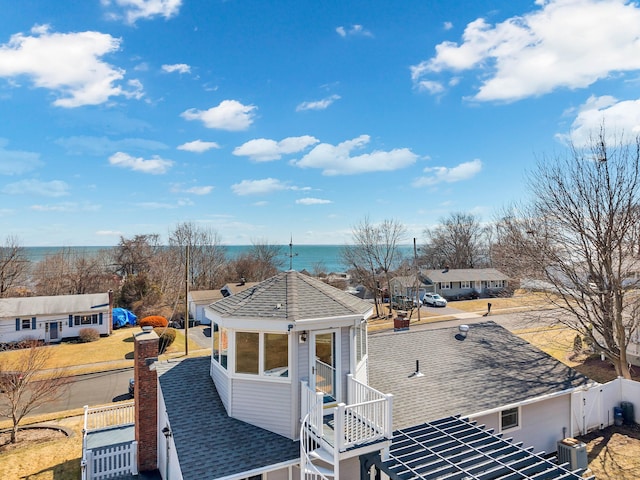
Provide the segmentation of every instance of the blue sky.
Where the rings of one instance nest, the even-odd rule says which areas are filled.
[[[640,5],[614,0],[401,1],[125,0],[86,0],[80,1],[0,0],[4,18],[0,24],[0,237],[17,236],[24,246],[115,245],[121,236],[158,232],[164,239],[177,223],[188,221],[216,231],[225,245],[249,244],[255,241],[302,244],[349,244],[353,226],[367,217],[373,222],[394,218],[407,226],[409,241],[452,212],[471,212],[488,223],[501,207],[526,198],[525,175],[540,157],[565,152],[567,138],[579,146],[605,121],[607,129],[633,137],[640,129]]]

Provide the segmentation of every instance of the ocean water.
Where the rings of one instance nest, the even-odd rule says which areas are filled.
[[[326,273],[337,272],[344,272],[347,268],[341,261],[341,252],[344,246],[340,245],[293,245],[291,251],[288,245],[284,245],[280,247],[283,262],[282,269],[287,271],[290,267],[298,272],[304,269],[313,273],[316,266],[321,264],[323,269]],[[76,247],[25,247],[26,254],[31,261],[37,262],[56,254],[66,249],[70,249],[73,253],[82,254],[94,254],[101,250],[111,250],[115,248],[111,246],[78,246]],[[248,251],[252,247],[245,245],[225,246],[227,258],[232,259],[239,255]],[[412,255],[412,247],[408,246],[399,247],[403,255],[407,256]]]

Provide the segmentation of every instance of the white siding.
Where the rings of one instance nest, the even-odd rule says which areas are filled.
[[[230,410],[229,385],[229,380],[224,370],[220,367],[218,363],[212,360],[211,365],[210,373],[215,385],[216,389],[227,412],[231,411]]]
[[[0,343],[19,341],[26,338],[32,338],[45,341],[48,341],[46,330],[46,323],[55,322],[59,324],[57,342],[64,338],[71,338],[78,337],[81,329],[86,328],[91,328],[96,330],[102,335],[108,335],[110,332],[110,323],[112,319],[108,309],[96,310],[87,312],[78,312],[73,315],[90,315],[94,314],[98,315],[98,322],[102,313],[102,323],[69,326],[69,314],[47,315],[26,315],[19,317],[22,319],[29,319],[36,318],[36,328],[34,328],[16,330],[16,318],[6,318],[0,319]]]
[[[514,442],[522,442],[525,447],[532,446],[535,453],[543,452],[552,453],[556,451],[556,442],[563,439],[563,426],[565,435],[569,437],[570,433],[571,406],[570,401],[571,394],[567,394],[530,404],[521,407],[519,421],[521,428],[504,431],[503,436],[507,438],[513,438]],[[488,428],[493,428],[497,434],[500,430],[500,411],[487,415],[473,418],[480,424],[484,425]]]
[[[233,379],[232,394],[232,408],[231,416],[238,419],[292,439],[292,424],[295,420],[291,414],[292,407],[290,402],[291,396],[291,384],[259,380],[255,381],[242,379]]]

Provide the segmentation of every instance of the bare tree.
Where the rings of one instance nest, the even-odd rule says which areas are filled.
[[[11,444],[16,442],[20,423],[26,416],[37,408],[60,397],[63,393],[67,380],[61,370],[43,372],[51,355],[51,346],[38,346],[38,342],[34,340],[30,342],[29,347],[19,351],[17,356],[5,356],[0,358],[0,398],[4,399],[0,407],[2,415],[12,419]]]
[[[406,236],[406,227],[394,219],[385,220],[379,224],[374,224],[366,217],[352,229],[353,245],[345,246],[341,251],[342,262],[348,266],[353,276],[368,289],[374,293],[374,301],[376,308],[376,314],[380,316],[378,301],[381,291],[379,275],[383,276],[388,291],[390,292],[390,272],[397,267],[402,260],[398,247]]]
[[[0,246],[0,298],[6,297],[10,294],[12,289],[18,286],[26,280],[30,267],[30,262],[27,258],[24,248],[20,244],[18,238],[13,236],[6,237],[4,245]]]
[[[109,255],[106,251],[100,251],[95,253],[81,252],[67,246],[55,254],[47,257],[36,264],[33,270],[32,279],[35,284],[36,295],[49,295],[80,294],[104,292],[115,287]]]
[[[177,260],[184,270],[186,256],[186,247],[189,246],[189,277],[191,286],[196,289],[211,289],[220,287],[222,268],[226,262],[226,251],[217,232],[211,229],[199,226],[193,222],[184,222],[177,225],[169,235],[169,244]]]
[[[430,268],[442,268],[446,267],[459,269],[466,268],[476,268],[488,265],[487,250],[487,231],[481,224],[479,218],[471,214],[459,212],[455,212],[440,220],[440,224],[430,229],[425,229],[426,241],[422,249],[421,260],[424,265]]]
[[[630,338],[638,331],[638,287],[636,274],[640,269],[637,253],[637,226],[640,221],[640,139],[636,138],[634,143],[626,144],[620,139],[611,146],[603,128],[587,147],[581,148],[572,145],[568,154],[559,158],[543,159],[529,176],[529,187],[534,194],[532,202],[519,210],[517,216],[507,217],[505,224],[510,227],[511,239],[517,242],[518,254],[525,257],[533,272],[538,272],[548,287],[549,301],[569,314],[558,319],[581,334],[612,362],[618,375],[630,378],[629,366],[626,353]]]
[[[133,275],[140,272],[148,272],[151,261],[161,248],[158,234],[146,234],[144,235],[135,235],[131,240],[121,236],[118,246],[113,251],[113,263],[115,267],[115,271],[123,278],[129,275]]]

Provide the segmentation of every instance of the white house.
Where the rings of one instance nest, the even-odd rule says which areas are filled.
[[[224,285],[221,289],[205,290],[194,290],[188,292],[188,302],[189,316],[197,322],[203,324],[210,324],[210,320],[205,316],[205,308],[209,305],[221,299],[257,285],[256,282],[246,282],[242,281],[237,283],[232,283]]]
[[[47,343],[60,341],[64,338],[78,337],[81,328],[94,328],[102,335],[109,335],[112,330],[112,323],[111,314],[112,304],[111,293],[3,298],[0,302],[0,343],[6,343],[18,341],[28,338],[42,340]]]
[[[433,478],[445,469],[454,478],[487,478],[490,473],[503,468],[523,479],[536,478],[578,480],[580,476],[522,445],[501,437],[461,414],[490,420],[495,414],[489,410],[517,402],[520,430],[536,432],[524,403],[543,400],[542,389],[548,388],[549,398],[559,391],[558,376],[567,374],[567,391],[588,385],[588,380],[547,357],[539,362],[548,368],[551,384],[539,375],[530,395],[524,385],[534,379],[517,380],[526,365],[507,373],[498,365],[506,354],[530,363],[544,354],[521,342],[508,343],[513,336],[491,323],[469,329],[467,340],[456,339],[456,330],[444,329],[440,333],[412,332],[367,336],[367,321],[373,312],[372,304],[298,272],[289,270],[207,307],[207,316],[212,320],[212,357],[156,362],[158,337],[151,331],[135,335],[136,421],[137,473],[156,469],[163,480],[290,480],[294,478],[314,480],[389,478]],[[91,454],[83,453],[83,476],[89,480],[101,465],[95,458],[101,458],[109,445],[92,444]],[[442,362],[442,351],[425,349],[428,334],[434,335],[436,343],[446,344],[459,360]],[[438,378],[426,374],[430,369],[455,380],[438,385]],[[491,345],[504,349],[497,357],[489,355]],[[495,399],[481,391],[506,391]],[[473,375],[478,377],[472,388],[464,387]],[[566,424],[571,428],[571,412],[567,412]],[[562,435],[552,428],[554,440]],[[485,402],[474,402],[475,397],[483,397]],[[454,375],[449,367],[462,370]]]
[[[509,286],[509,279],[505,274],[494,268],[462,269],[453,269],[446,268],[435,270],[420,270],[420,277],[426,290],[435,292],[448,299],[452,299],[465,298],[474,296],[487,297],[499,295],[508,290]]]

